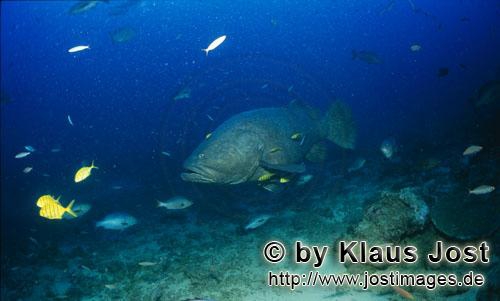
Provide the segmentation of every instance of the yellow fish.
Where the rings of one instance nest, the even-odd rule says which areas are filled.
[[[73,212],[72,207],[75,201],[73,199],[70,203],[65,209],[57,200],[52,200],[54,201],[48,201],[40,210],[39,215],[48,219],[61,219],[65,212],[75,217],[77,217],[77,215]]]
[[[279,147],[274,147],[276,148],[273,148],[268,152],[273,153],[283,150]]]
[[[208,133],[207,135],[206,133],[205,139],[209,139],[212,135],[212,133]]]
[[[272,173],[267,173],[263,175],[258,178],[258,182],[259,180],[260,182],[269,180],[273,175],[274,177],[274,174]]]
[[[80,168],[76,173],[74,179],[75,183],[81,182],[91,175],[91,171],[93,168],[98,169],[98,167],[94,166],[94,162],[93,160],[91,166],[85,167]]]
[[[295,140],[299,140],[302,136],[302,134],[300,133],[294,133],[291,137],[291,139]]]
[[[282,177],[281,179],[280,177],[280,183],[288,183],[290,180],[291,179]]]
[[[59,203],[60,196],[58,199],[54,199],[54,197],[50,195],[44,195],[40,197],[39,197],[37,201],[36,205],[41,208],[45,206],[47,204],[55,201],[55,202]]]

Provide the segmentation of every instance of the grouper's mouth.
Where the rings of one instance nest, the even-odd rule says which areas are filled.
[[[186,172],[181,173],[181,177],[184,181],[202,183],[215,183],[215,181],[211,176],[210,178],[210,173],[205,169],[195,166],[183,166],[186,170]]]

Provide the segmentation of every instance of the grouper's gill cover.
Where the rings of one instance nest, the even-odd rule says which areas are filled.
[[[349,110],[345,105],[336,103],[322,119],[315,116],[307,107],[294,105],[280,108],[267,108],[254,110],[241,113],[234,116],[219,126],[208,139],[201,143],[184,163],[184,167],[187,171],[180,176],[186,181],[207,183],[236,184],[248,181],[257,181],[259,177],[270,171],[303,172],[303,161],[310,150],[324,139],[328,139],[345,148],[354,148],[355,130]],[[300,133],[301,139],[290,139],[294,133]],[[270,151],[274,149],[280,149],[280,151]]]
[[[184,167],[188,172],[181,175],[184,180],[189,181],[207,183],[236,184],[244,182],[250,177],[257,168],[262,154],[263,147],[260,138],[251,127],[249,121],[245,121],[241,120],[235,116],[224,123],[215,130],[209,138],[202,142],[184,163]]]

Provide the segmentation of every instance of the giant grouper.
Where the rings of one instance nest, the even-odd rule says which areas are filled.
[[[287,107],[279,107],[263,108],[240,113],[223,122],[207,139],[202,142],[186,160],[183,165],[186,171],[181,174],[183,180],[191,182],[225,184],[237,184],[245,182],[266,182],[264,184],[275,182],[283,175],[292,176],[305,171],[304,160],[318,161],[324,152],[324,141],[329,140],[346,149],[353,149],[355,144],[356,132],[350,109],[344,104],[338,101],[334,102],[323,117],[317,110],[293,100]]]

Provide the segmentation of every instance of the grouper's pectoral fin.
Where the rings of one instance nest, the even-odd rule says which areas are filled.
[[[307,170],[304,163],[296,164],[273,164],[262,161],[260,161],[260,166],[261,166],[266,169],[274,170],[289,173],[303,173]]]

